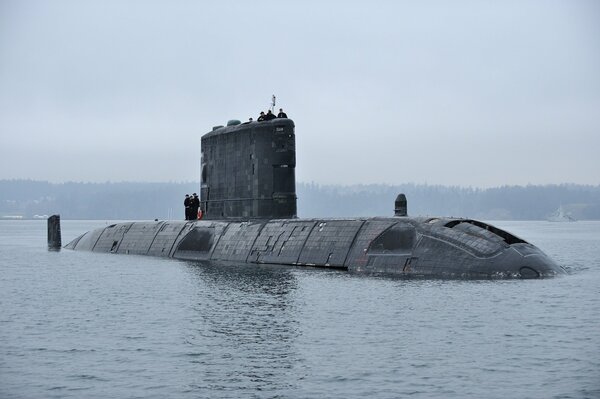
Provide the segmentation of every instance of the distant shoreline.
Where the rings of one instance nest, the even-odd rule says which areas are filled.
[[[397,185],[376,184],[362,185],[322,185],[314,183],[298,183],[296,189],[298,200],[298,216],[303,218],[388,216],[393,214],[394,199],[400,192],[407,195],[409,215],[449,216],[486,220],[545,220],[562,207],[565,213],[577,220],[600,220],[600,186],[568,184],[550,185],[507,186],[484,189],[408,183]],[[0,220],[44,220],[46,215],[59,214],[63,220],[184,220],[183,207],[184,194],[199,191],[199,183],[74,183],[53,183],[29,180],[0,180]]]

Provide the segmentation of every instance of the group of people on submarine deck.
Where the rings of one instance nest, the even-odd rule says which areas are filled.
[[[185,220],[196,220],[202,218],[201,210],[199,214],[200,202],[197,194],[193,193],[192,195],[185,194],[184,204],[185,210]]]
[[[258,122],[267,121],[278,118],[287,118],[287,114],[284,112],[282,108],[280,108],[278,113],[277,116],[269,109],[265,115],[265,112],[261,111],[259,116],[257,120]],[[254,120],[250,117],[248,122],[252,122]]]

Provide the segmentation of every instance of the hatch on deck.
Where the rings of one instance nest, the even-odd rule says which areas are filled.
[[[479,221],[467,219],[460,219],[451,221],[445,224],[445,227],[450,228],[454,228],[464,223],[476,226],[492,233],[503,239],[506,243],[510,245],[520,243],[527,243],[527,242],[505,231],[498,228]]]

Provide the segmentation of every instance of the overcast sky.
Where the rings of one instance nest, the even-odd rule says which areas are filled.
[[[272,93],[296,124],[297,181],[323,183],[421,183],[487,187],[510,184],[584,183],[600,184],[600,1],[305,1],[56,1],[0,0],[0,178],[26,178],[56,181],[199,181],[200,136],[230,119],[247,119],[268,108]]]

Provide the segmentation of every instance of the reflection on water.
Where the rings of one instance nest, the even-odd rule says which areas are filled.
[[[298,282],[289,268],[273,266],[226,265],[188,262],[185,268],[197,287],[193,300],[185,342],[189,352],[185,354],[198,369],[203,378],[191,385],[193,389],[244,390],[267,392],[291,390],[299,376],[294,366],[302,362],[294,343],[299,333],[293,297]]]

